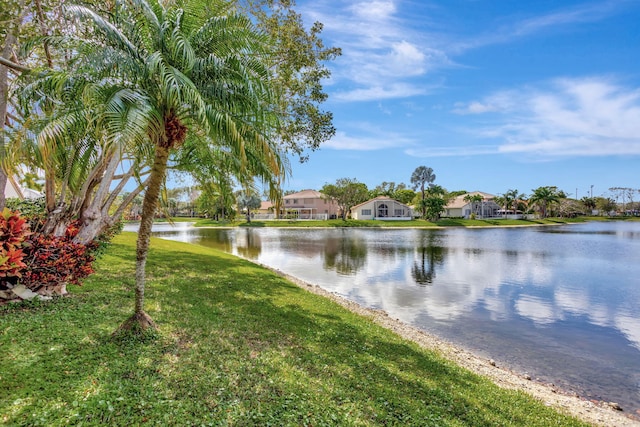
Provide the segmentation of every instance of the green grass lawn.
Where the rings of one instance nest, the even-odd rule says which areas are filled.
[[[130,315],[133,305],[135,234],[125,233],[117,238],[97,264],[97,272],[81,287],[72,287],[71,296],[46,303],[32,303],[0,307],[0,423],[11,426],[114,425],[151,425],[174,426],[199,425],[250,426],[282,425],[301,426],[574,426],[586,425],[562,415],[521,392],[502,390],[487,380],[461,368],[322,297],[307,292],[270,271],[213,249],[154,239],[148,262],[147,311],[159,325],[158,333],[145,339],[112,338],[111,333]]]

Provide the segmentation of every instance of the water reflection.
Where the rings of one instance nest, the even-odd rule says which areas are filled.
[[[421,238],[419,246],[416,250],[416,259],[413,264],[411,272],[413,278],[417,284],[422,286],[432,284],[436,274],[436,267],[443,264],[445,248],[440,246],[441,242],[440,236],[434,233],[428,233]]]
[[[357,236],[343,235],[345,236],[331,236],[325,239],[324,250],[324,265],[325,269],[332,269],[342,275],[354,275],[357,271],[361,270],[365,263],[367,256],[367,248],[364,242]]]
[[[505,362],[516,369],[521,367],[539,377],[593,396],[617,401],[627,407],[640,408],[640,244],[638,223],[592,223],[552,228],[449,230],[391,230],[337,229],[305,230],[275,229],[193,230],[186,241],[183,230],[176,231],[175,236],[162,232],[165,237],[212,246],[256,260],[368,306],[383,309],[394,317]]]
[[[258,259],[262,249],[262,244],[261,239],[259,234],[252,232],[252,230],[246,228],[241,230],[235,235],[237,236],[236,245],[237,253],[243,257],[255,260]]]

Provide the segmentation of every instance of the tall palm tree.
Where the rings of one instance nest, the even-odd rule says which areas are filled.
[[[554,203],[560,200],[560,196],[556,188],[554,187],[544,186],[546,187],[540,187],[534,190],[530,198],[528,203],[537,205],[540,207],[542,218],[547,218],[547,210],[550,204]]]
[[[283,173],[283,164],[280,153],[271,138],[278,124],[277,117],[270,108],[277,102],[269,83],[269,72],[264,60],[269,54],[268,40],[257,32],[249,20],[244,17],[227,13],[225,2],[209,2],[208,16],[202,16],[204,10],[192,11],[170,6],[156,0],[134,0],[116,3],[114,12],[105,17],[84,6],[71,6],[67,10],[91,29],[76,34],[78,55],[73,72],[84,77],[85,104],[94,107],[97,101],[103,104],[99,126],[114,147],[136,141],[135,147],[126,147],[149,156],[151,169],[142,205],[142,218],[136,246],[135,313],[120,327],[127,329],[138,327],[144,329],[155,326],[144,310],[145,270],[152,224],[169,159],[187,140],[196,141],[213,149],[221,149],[236,162],[238,170],[258,170],[266,180]],[[249,165],[260,164],[254,169]]]
[[[423,218],[425,215],[425,211],[424,207],[425,205],[426,189],[427,185],[431,185],[435,180],[436,176],[433,172],[432,168],[424,166],[419,166],[413,171],[411,178],[412,187],[414,191],[420,188],[421,192],[421,207],[423,214]]]

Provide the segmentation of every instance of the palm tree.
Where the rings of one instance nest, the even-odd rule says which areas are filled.
[[[518,197],[518,190],[514,189],[509,190],[503,194],[504,204],[505,214],[510,210],[512,206],[514,206],[517,201]],[[515,207],[514,209],[514,214],[515,212]]]
[[[539,206],[542,213],[542,218],[547,218],[547,210],[549,205],[559,200],[560,196],[557,191],[556,187],[544,186],[546,187],[540,187],[534,190],[529,200],[530,204],[535,204]]]
[[[596,207],[596,199],[592,197],[582,197],[581,201],[586,209],[588,209],[591,213]]]
[[[475,209],[475,213],[477,216],[478,210],[478,203],[482,203],[484,199],[482,195],[478,193],[474,194],[469,193],[462,199],[465,201],[472,204],[472,210]]]
[[[413,185],[413,189],[414,191],[420,188],[421,192],[421,207],[423,214],[423,218],[425,215],[425,208],[424,210],[426,193],[425,192],[425,188],[428,184],[429,186],[436,180],[436,176],[433,172],[432,168],[424,166],[418,166],[414,171],[411,177],[411,182]]]
[[[279,121],[270,108],[277,103],[269,84],[269,72],[264,60],[269,54],[267,40],[259,34],[245,17],[226,13],[224,2],[209,2],[211,15],[202,17],[203,11],[189,11],[152,0],[137,0],[117,3],[114,11],[106,18],[83,6],[71,6],[67,10],[91,27],[91,31],[77,33],[77,50],[81,53],[74,64],[76,76],[81,73],[85,80],[75,79],[76,84],[84,84],[85,104],[95,109],[96,101],[105,104],[99,127],[113,146],[135,140],[137,153],[149,155],[151,168],[142,206],[142,218],[136,246],[135,301],[135,314],[120,326],[124,329],[155,327],[153,321],[144,311],[145,270],[152,224],[169,159],[187,141],[199,141],[212,149],[221,149],[237,163],[237,170],[259,171],[267,181],[284,172],[280,153],[271,139]],[[62,78],[58,75],[52,77],[52,81]]]

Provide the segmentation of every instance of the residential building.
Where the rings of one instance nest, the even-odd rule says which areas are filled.
[[[274,211],[274,204],[270,201],[261,201],[260,209],[259,207],[255,212],[257,214],[272,214]]]
[[[498,212],[500,207],[494,200],[496,196],[491,194],[478,191],[473,192],[460,195],[451,200],[445,207],[441,217],[460,218],[469,218],[473,214],[479,218],[484,218],[498,216]],[[472,202],[468,200],[467,196],[474,196],[478,195],[482,196],[482,202]]]
[[[379,196],[375,198],[355,206],[351,208],[351,216],[353,219],[366,220],[410,220],[414,218],[410,207],[387,196]]]
[[[320,192],[313,190],[305,190],[284,196],[282,208],[285,218],[306,219],[329,219],[336,218],[339,214],[340,210],[335,200],[328,198]]]

